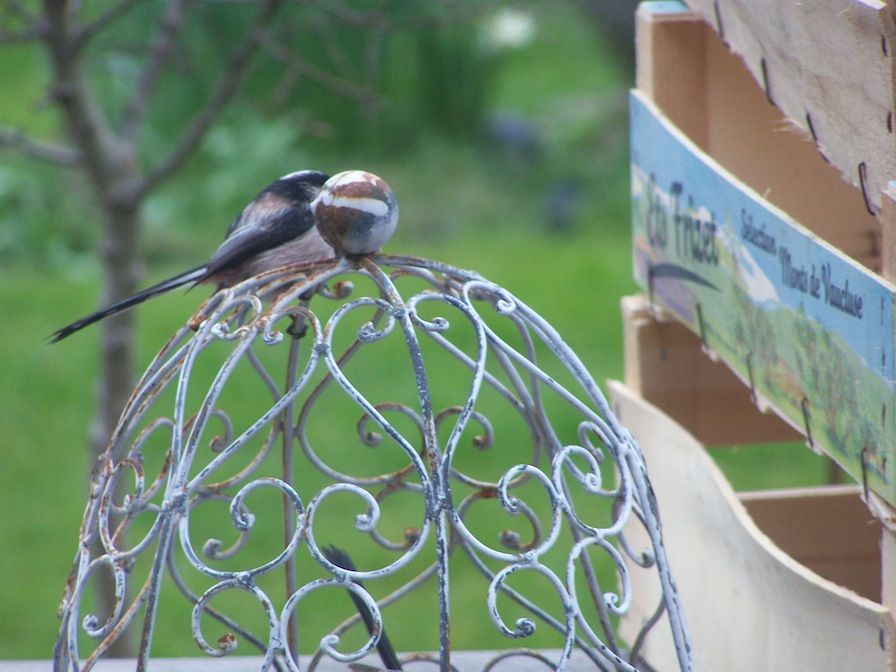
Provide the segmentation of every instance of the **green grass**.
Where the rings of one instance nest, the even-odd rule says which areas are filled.
[[[48,346],[39,339],[92,305],[93,284],[71,285],[38,272],[20,271],[3,278],[0,301],[15,317],[16,328],[7,337],[7,347],[18,356],[0,359],[0,378],[15,383],[0,387],[0,411],[6,435],[6,468],[0,472],[0,488],[5,494],[7,521],[0,529],[0,545],[15,551],[2,554],[0,569],[7,575],[37,579],[11,582],[4,590],[0,628],[0,646],[8,657],[48,656],[59,625],[53,615],[76,547],[78,527],[85,500],[85,447],[91,414],[97,330],[89,330],[58,345]],[[421,241],[396,241],[391,251],[429,256],[474,269],[507,288],[554,324],[599,380],[621,376],[619,297],[633,290],[628,267],[627,234],[623,226],[614,224],[609,232],[596,229],[559,237],[533,227],[523,233],[488,232],[468,241],[458,237],[428,245]],[[155,348],[191,313],[199,296],[197,292],[168,296],[142,306],[139,315],[141,362],[147,363]],[[167,651],[188,654],[194,650],[191,643]],[[534,261],[529,271],[526,259]]]
[[[814,453],[803,442],[734,446],[709,450],[709,454],[714,459],[736,491],[797,488],[822,485],[834,481],[848,482],[850,478],[841,472],[828,457]]]

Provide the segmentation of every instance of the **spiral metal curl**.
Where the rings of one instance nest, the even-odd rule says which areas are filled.
[[[613,623],[632,603],[629,571],[656,571],[663,589],[663,602],[683,671],[691,668],[688,637],[662,543],[656,507],[641,452],[629,432],[619,424],[594,380],[552,327],[513,295],[472,272],[420,258],[378,254],[274,270],[215,294],[162,348],[137,385],[93,474],[76,556],[59,611],[62,624],[55,651],[56,670],[89,670],[128,628],[139,633],[138,670],[148,669],[163,589],[180,592],[191,613],[182,619],[205,656],[229,656],[243,644],[261,654],[261,670],[300,670],[298,651],[317,644],[309,670],[325,657],[342,662],[357,661],[374,650],[393,610],[424,586],[435,584],[440,623],[429,644],[438,654],[413,654],[412,661],[435,660],[444,672],[451,670],[451,613],[474,619],[484,605],[497,641],[534,640],[536,633],[553,632],[557,657],[513,646],[496,654],[485,670],[521,654],[562,671],[576,649],[602,670],[635,670],[639,635],[631,651],[616,635]],[[343,644],[343,636],[361,621],[357,613],[313,635],[298,607],[332,591],[353,593],[368,609],[374,625],[360,645]],[[484,578],[476,605],[450,600],[449,561],[459,551]],[[99,573],[112,578],[112,601],[96,613],[84,613]],[[321,549],[334,542],[366,560],[363,569],[347,569],[332,563]],[[622,532],[632,522],[646,528],[652,546],[632,549]],[[237,594],[257,606],[234,609]],[[327,609],[313,621],[333,618]],[[224,627],[217,641],[209,632]]]

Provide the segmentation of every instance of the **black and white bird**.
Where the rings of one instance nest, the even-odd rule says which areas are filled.
[[[260,273],[287,265],[323,260],[334,256],[334,250],[321,236],[315,224],[315,217],[311,209],[311,203],[319,194],[329,178],[321,172],[305,170],[289,174],[277,180],[265,188],[246,206],[229,227],[224,241],[205,264],[185,271],[92,313],[60,329],[51,336],[50,341],[55,343],[100,320],[126,310],[151,298],[181,286],[214,283],[217,290],[231,286]]]
[[[100,320],[128,309],[148,299],[181,286],[214,283],[217,290],[230,287],[258,274],[281,267],[323,260],[337,256],[358,256],[376,252],[392,235],[398,222],[398,206],[393,192],[387,183],[372,173],[356,170],[342,172],[331,178],[321,172],[305,170],[288,174],[269,185],[251,201],[229,227],[225,239],[206,264],[192,268],[88,315],[55,332],[49,339],[55,343]]]

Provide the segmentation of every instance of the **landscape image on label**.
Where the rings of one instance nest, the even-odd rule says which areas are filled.
[[[887,462],[886,450],[894,440],[893,292],[875,276],[845,258],[730,177],[664,123],[636,97],[632,97],[632,184],[634,275],[641,287],[704,338],[706,344],[796,427],[811,434],[851,474],[885,496],[893,501],[894,465]]]

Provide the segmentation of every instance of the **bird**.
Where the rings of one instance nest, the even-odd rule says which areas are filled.
[[[287,265],[324,260],[334,256],[334,250],[320,235],[310,206],[329,178],[327,174],[312,170],[303,170],[285,175],[264,188],[242,211],[233,221],[227,231],[225,239],[205,264],[191,268],[96,311],[60,329],[50,336],[50,342],[55,343],[98,321],[131,308],[151,298],[185,285],[195,286],[204,283],[214,283],[217,291],[234,285],[257,274]]]
[[[385,672],[401,672],[403,668],[398,656],[383,626],[381,626],[379,639],[376,645]],[[332,564],[350,571],[357,571],[356,567],[347,552],[333,545],[320,548],[324,556]],[[362,619],[369,634],[373,636],[375,630],[374,617],[367,605],[355,592],[348,590],[349,596]],[[354,669],[369,670],[378,670],[374,666],[360,665]],[[352,581],[363,589],[363,584],[357,580]]]

